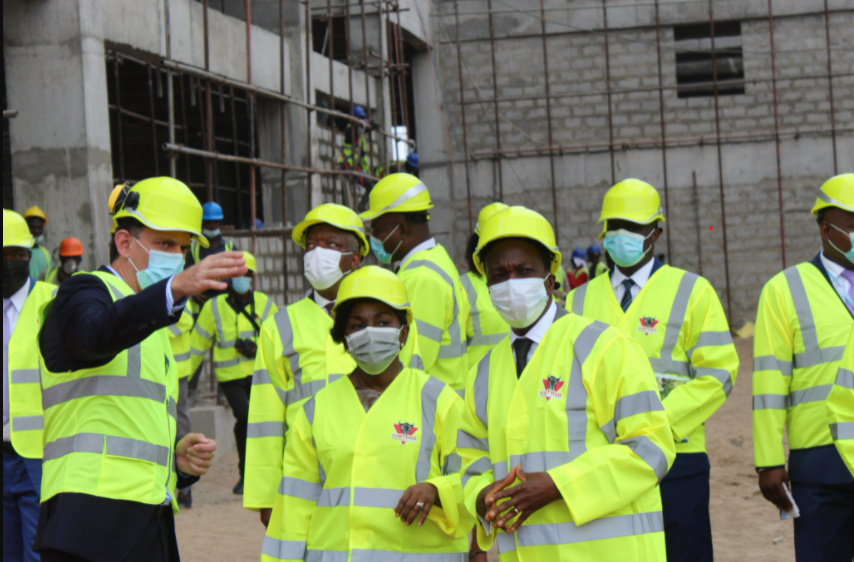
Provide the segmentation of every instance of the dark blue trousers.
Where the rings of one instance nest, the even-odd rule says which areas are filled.
[[[8,452],[4,447],[3,460],[3,562],[36,561],[40,559],[38,554],[32,551],[38,520],[41,474],[41,459],[26,459],[13,452]]]
[[[854,557],[854,483],[840,484],[823,484],[792,482],[792,493],[800,511],[800,517],[794,520],[795,544],[796,559],[800,562],[851,562]]]
[[[706,453],[682,453],[677,455],[671,470],[660,484],[663,513],[667,558],[668,562],[713,562],[713,550],[709,507],[710,485],[710,466]]]

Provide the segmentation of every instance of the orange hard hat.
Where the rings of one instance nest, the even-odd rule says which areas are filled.
[[[69,257],[82,256],[84,253],[84,248],[82,242],[77,238],[73,237],[69,237],[62,240],[59,249],[59,255],[63,257]]]

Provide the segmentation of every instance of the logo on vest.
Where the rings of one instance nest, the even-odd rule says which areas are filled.
[[[413,423],[400,422],[393,424],[395,431],[391,436],[391,439],[400,441],[403,446],[407,442],[417,442],[417,438],[415,434],[419,429]]]
[[[656,327],[659,321],[653,317],[644,316],[639,319],[640,325],[637,329],[638,331],[643,333],[647,336],[651,334],[657,334],[657,329]]]
[[[556,377],[553,375],[549,375],[547,379],[542,379],[545,389],[540,391],[539,396],[544,398],[548,401],[553,398],[558,399],[562,398],[563,395],[560,391],[566,381],[561,381],[561,377]]]

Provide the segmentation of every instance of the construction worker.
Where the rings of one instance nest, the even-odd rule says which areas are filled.
[[[246,459],[246,483],[243,504],[248,509],[259,510],[262,523],[267,526],[282,476],[282,463],[285,441],[285,430],[291,426],[302,404],[330,381],[352,372],[356,365],[341,345],[333,342],[329,332],[333,324],[331,313],[342,281],[346,275],[357,269],[369,248],[362,221],[355,212],[344,206],[328,203],[312,209],[292,232],[292,240],[306,251],[303,259],[306,277],[313,288],[305,298],[288,306],[263,323],[253,379],[248,421]]]
[[[40,556],[32,551],[38,518],[42,447],[42,406],[38,375],[37,316],[39,308],[52,297],[56,287],[32,280],[28,272],[33,238],[23,217],[12,211],[3,209],[3,291],[4,295],[3,354],[3,561],[38,561]]]
[[[222,252],[238,250],[233,240],[224,238],[222,234],[221,226],[224,219],[224,214],[221,206],[217,202],[209,201],[202,206],[203,212],[203,227],[202,232],[209,242],[208,247],[203,247],[194,240],[186,258],[186,267],[190,267],[210,255]],[[201,310],[201,307],[207,300],[216,296],[222,292],[209,291],[202,295],[196,295],[189,307],[196,317]]]
[[[176,439],[177,370],[165,328],[178,320],[188,297],[209,289],[224,290],[222,279],[243,275],[246,269],[242,254],[227,252],[209,257],[184,271],[184,256],[192,237],[204,246],[208,243],[201,233],[201,206],[185,184],[169,177],[155,177],[138,182],[119,196],[113,211],[117,226],[110,252],[118,257],[108,266],[72,276],[61,287],[44,316],[39,334],[42,398],[44,409],[44,442],[42,494],[35,548],[47,560],[127,560],[177,561],[179,557],[174,528],[175,488],[194,481],[210,467],[216,444],[198,432]]]
[[[416,338],[411,338],[402,355],[408,365],[418,367],[438,378],[460,393],[464,390],[467,367],[467,357],[464,328],[467,324],[469,306],[456,267],[445,249],[435,241],[430,232],[428,211],[433,208],[428,188],[417,177],[399,172],[383,178],[370,192],[369,208],[359,216],[371,222],[371,249],[381,264],[397,263],[396,270],[407,289],[415,318]],[[409,362],[416,357],[415,347],[419,348],[415,364]]]
[[[829,417],[828,421],[831,435],[839,453],[852,475],[854,475],[854,329],[851,330],[835,383],[828,396],[827,405]]]
[[[591,244],[587,249],[586,253],[588,265],[588,280],[591,280],[597,276],[608,271],[608,266],[601,261],[602,253],[600,247],[596,244]]]
[[[342,144],[342,153],[338,160],[339,167],[346,170],[369,171],[369,149],[367,136],[367,132],[370,128],[370,122],[363,107],[359,105],[355,105],[353,109],[353,116],[361,121],[355,124],[351,122],[346,126],[344,133],[344,140]]]
[[[474,521],[464,506],[459,474],[460,462],[455,446],[463,403],[450,387],[420,371],[404,367],[399,358],[414,317],[402,281],[392,273],[377,266],[366,266],[343,280],[334,308],[333,341],[344,345],[357,366],[352,372],[322,389],[305,403],[290,426],[284,457],[283,473],[273,514],[262,548],[261,561],[344,560],[402,560],[465,561],[467,546],[466,536]]]
[[[668,561],[712,561],[712,540],[709,514],[710,464],[706,450],[704,422],[725,402],[736,380],[739,361],[722,307],[714,289],[706,279],[686,271],[665,265],[653,257],[654,246],[661,232],[658,223],[664,220],[657,189],[638,179],[627,179],[611,187],[605,195],[599,220],[605,250],[616,265],[612,271],[600,274],[569,294],[567,302],[570,311],[614,326],[639,343],[649,359],[658,381],[663,403],[669,419],[677,454],[671,470],[660,484]]]
[[[169,341],[175,362],[179,385],[177,405],[176,435],[179,440],[185,435],[191,432],[191,421],[189,411],[188,390],[188,382],[193,373],[191,361],[191,331],[194,325],[192,314],[185,307],[177,323],[168,326]],[[191,487],[187,486],[177,492],[177,502],[180,507],[192,508],[192,496]]]
[[[41,209],[37,206],[33,206],[24,211],[23,216],[34,239],[30,262],[30,277],[38,280],[43,273],[52,266],[52,258],[51,253],[46,246],[44,232],[47,222],[47,218]]]
[[[585,259],[586,255],[585,251],[581,248],[576,248],[572,251],[571,258],[571,270],[567,275],[566,283],[567,281],[568,290],[575,289],[588,281],[588,271]]]
[[[69,237],[62,240],[58,252],[61,264],[48,268],[42,275],[43,280],[48,283],[55,285],[60,285],[73,274],[78,271],[81,263],[84,252],[84,248],[82,242],[77,238],[73,237]]]
[[[541,215],[523,207],[512,207],[491,217],[482,228],[474,261],[485,278],[494,305],[512,328],[510,335],[494,347],[470,372],[465,396],[466,406],[457,445],[463,461],[462,480],[467,510],[478,518],[477,540],[484,551],[497,541],[500,560],[598,561],[602,560],[665,561],[664,529],[658,485],[674,459],[675,451],[667,417],[659,398],[655,379],[641,347],[614,327],[566,312],[555,304],[552,294],[561,257],[550,223]]]
[[[191,341],[192,352],[192,370],[196,369],[211,346],[215,345],[213,357],[215,375],[235,418],[234,433],[239,459],[238,466],[240,478],[232,490],[235,495],[243,495],[247,428],[253,369],[256,357],[261,326],[266,319],[279,310],[270,297],[262,292],[252,290],[253,279],[257,273],[256,258],[248,252],[242,252],[248,271],[246,275],[233,279],[229,290],[205,303],[193,329]]]
[[[509,334],[510,329],[508,325],[495,309],[490,299],[484,276],[478,271],[474,263],[474,252],[478,245],[480,229],[492,215],[509,207],[497,201],[482,208],[478,215],[474,231],[469,237],[466,247],[466,259],[469,271],[464,275],[459,277],[466,294],[469,305],[469,313],[466,325],[467,347],[467,363],[469,367],[477,364],[480,359],[496,344]]]
[[[754,342],[753,405],[754,460],[763,496],[784,512],[793,508],[785,488],[789,486],[801,515],[794,520],[796,560],[851,560],[854,555],[854,481],[835,447],[827,421],[827,400],[829,392],[840,371],[840,362],[854,322],[854,172],[833,176],[821,186],[811,212],[818,222],[822,251],[810,261],[797,264],[772,277],[763,288],[758,305]],[[787,472],[785,446],[783,440],[785,427],[789,452]]]

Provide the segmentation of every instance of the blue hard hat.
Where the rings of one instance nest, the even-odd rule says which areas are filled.
[[[413,168],[418,169],[420,160],[418,154],[414,152],[410,152],[406,159],[406,163]]]
[[[585,259],[586,255],[585,251],[581,248],[575,248],[572,252],[571,256],[572,258],[576,258]]]
[[[355,105],[353,109],[353,114],[354,116],[359,118],[363,118],[367,117],[367,115],[363,107],[359,105]]]
[[[221,206],[215,202],[210,201],[205,203],[202,207],[203,211],[202,220],[205,221],[214,221],[223,220],[224,216],[223,211]]]
[[[256,217],[255,222],[255,226],[256,230],[258,229],[262,229],[263,227],[263,221],[259,218]]]
[[[597,255],[601,255],[601,250],[599,246],[595,244],[591,244],[587,249],[587,253],[590,254]]]

